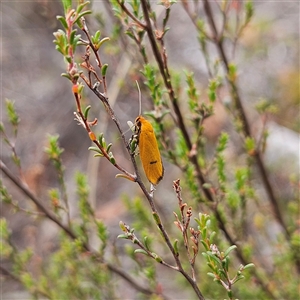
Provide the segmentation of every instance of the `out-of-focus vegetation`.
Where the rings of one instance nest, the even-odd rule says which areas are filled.
[[[297,299],[299,288],[300,259],[299,216],[299,153],[294,151],[299,140],[299,50],[295,23],[299,22],[292,4],[256,4],[251,1],[187,2],[164,1],[156,3],[139,0],[127,2],[115,0],[94,3],[63,0],[60,7],[47,2],[36,5],[37,23],[54,31],[54,45],[46,48],[35,30],[19,21],[32,34],[25,40],[18,36],[10,52],[4,49],[4,95],[15,100],[3,100],[4,114],[0,129],[2,137],[1,178],[0,188],[3,211],[1,222],[1,280],[5,281],[4,295],[14,298],[13,289],[25,290],[36,299]],[[154,191],[145,178],[127,123],[139,114],[136,81],[141,85],[143,113],[152,123],[159,145],[165,168],[164,178]],[[16,27],[6,13],[3,24],[4,40]],[[7,12],[19,9],[12,4],[2,4]],[[283,131],[285,144],[279,142]],[[53,38],[49,33],[46,40],[52,42]],[[33,12],[24,9],[23,16]],[[48,70],[47,64],[56,67]],[[28,53],[24,47],[32,48]]]

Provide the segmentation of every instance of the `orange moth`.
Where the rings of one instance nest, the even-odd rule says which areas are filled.
[[[145,174],[150,183],[156,185],[162,180],[164,173],[164,169],[156,137],[152,126],[150,122],[144,118],[141,114],[141,96],[140,89],[138,83],[137,84],[139,92],[139,98],[140,112],[138,116],[135,121],[135,133],[137,137],[137,145],[138,143],[140,157]]]

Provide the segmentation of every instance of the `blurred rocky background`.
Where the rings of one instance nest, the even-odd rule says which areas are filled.
[[[69,82],[60,76],[65,67],[62,57],[55,49],[53,33],[61,26],[55,16],[64,14],[59,1],[36,0],[38,1],[7,1],[1,3],[1,116],[3,124],[7,124],[4,98],[15,100],[16,109],[21,119],[16,147],[17,151],[21,158],[24,175],[29,186],[36,194],[47,202],[46,190],[58,184],[56,175],[44,152],[48,134],[59,134],[60,147],[64,148],[63,159],[66,169],[67,189],[71,203],[71,214],[76,218],[76,207],[74,201],[74,173],[77,169],[88,173],[91,186],[91,200],[97,211],[97,215],[105,221],[113,238],[117,235],[119,218],[126,219],[124,207],[120,198],[125,194],[139,194],[137,187],[130,182],[120,179],[115,179],[116,172],[106,160],[96,161],[88,150],[90,143],[85,131],[74,121],[75,104]],[[265,156],[277,193],[289,195],[288,174],[299,173],[299,131],[300,127],[299,108],[299,2],[265,1],[256,1],[255,6],[255,16],[237,46],[235,59],[239,67],[239,83],[243,100],[253,129],[259,132],[262,122],[253,108],[260,98],[266,98],[278,106],[279,112],[269,121],[270,135]],[[207,84],[207,71],[200,51],[196,33],[181,5],[177,3],[172,11],[170,23],[171,30],[167,34],[167,47],[169,62],[177,70],[193,70],[204,88]],[[1,209],[1,215],[6,217],[13,232],[13,240],[19,248],[31,245],[41,257],[54,249],[57,227],[49,222],[34,221],[23,214],[11,214],[11,209],[3,205]],[[135,80],[128,75],[135,62],[125,55],[119,62],[108,53],[109,65],[109,82],[117,81],[119,77],[126,83],[116,90],[114,84],[109,85],[109,97],[115,98],[115,109],[125,130],[129,119],[133,121],[138,113],[137,96],[137,89],[131,89]],[[93,104],[93,113],[98,119],[101,130],[105,132],[105,136],[113,141],[116,158],[128,157],[122,161],[123,167],[131,168],[129,158],[124,149],[111,121],[107,117],[101,103],[91,94],[87,94]],[[206,134],[209,139],[216,139],[221,130],[229,126],[228,115],[220,104],[214,117],[208,120]],[[2,299],[28,299],[28,295],[18,283],[8,280],[1,284]],[[165,190],[158,188],[157,199],[168,202],[172,181],[176,179],[176,170],[165,162],[166,172],[165,183],[169,188]],[[107,11],[105,3],[101,1],[93,1],[93,8],[106,22],[111,23],[110,15]],[[1,159],[10,167],[14,168],[10,161],[10,153],[2,142],[1,147]],[[3,178],[13,196],[21,203],[26,199],[14,189],[14,186]],[[95,22],[90,27],[97,30]],[[150,106],[146,101],[143,106]]]

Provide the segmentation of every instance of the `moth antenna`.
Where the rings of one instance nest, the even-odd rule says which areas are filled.
[[[139,94],[139,117],[141,114],[141,92],[137,79],[136,82]]]

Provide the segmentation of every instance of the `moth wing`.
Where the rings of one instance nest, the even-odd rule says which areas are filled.
[[[164,173],[164,169],[162,163],[157,141],[155,135],[153,131],[141,131],[139,138],[139,147],[140,155],[142,163],[146,176],[151,183],[155,185],[162,179]]]

